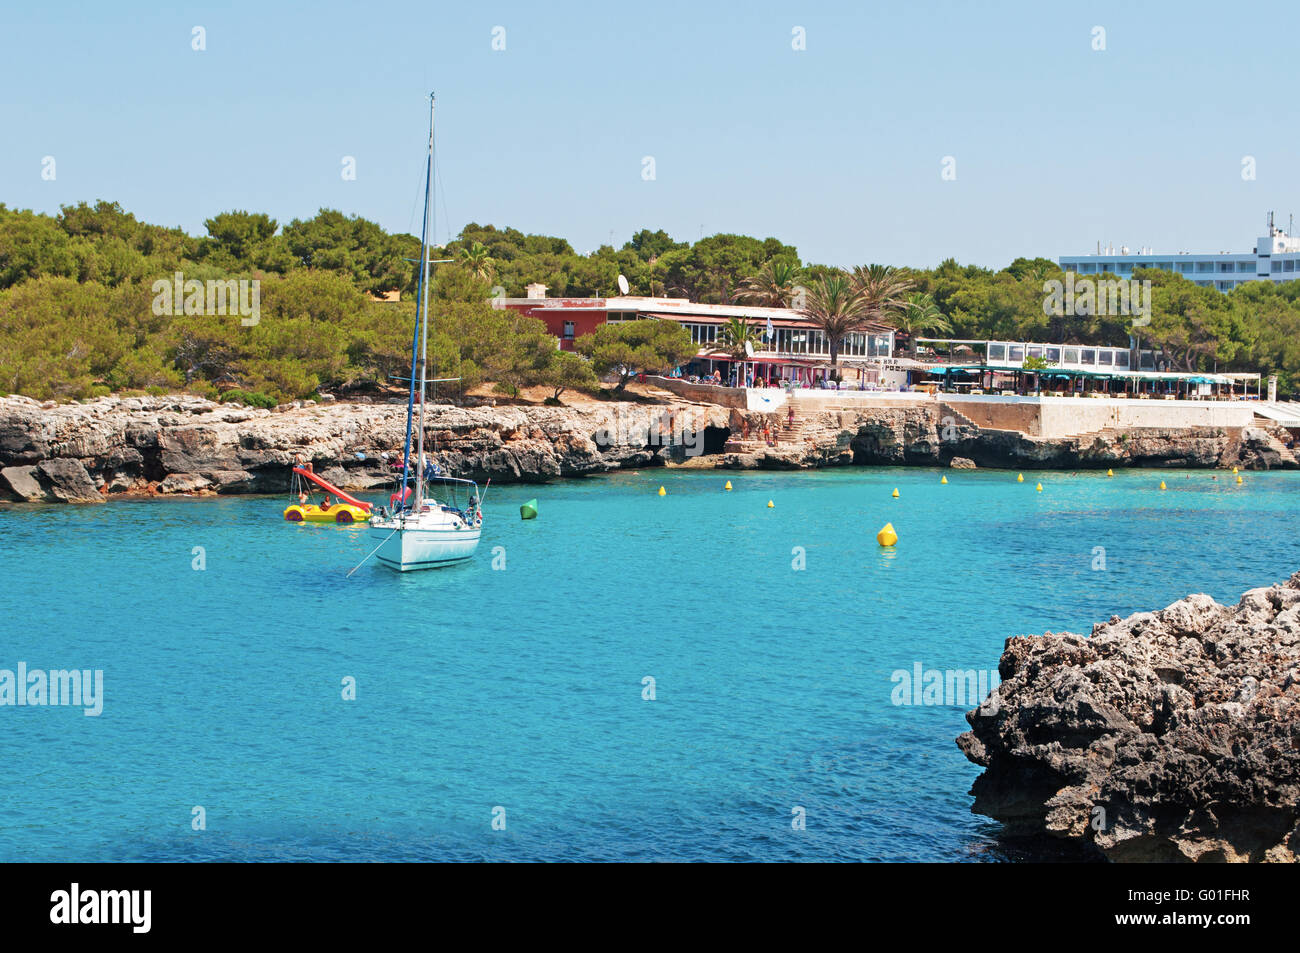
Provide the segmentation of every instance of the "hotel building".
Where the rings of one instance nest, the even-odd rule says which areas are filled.
[[[1138,254],[1130,254],[1128,247],[1121,247],[1120,254],[1102,254],[1100,248],[1096,255],[1063,256],[1058,259],[1061,268],[1081,276],[1107,274],[1122,278],[1130,278],[1135,268],[1152,268],[1174,272],[1201,286],[1212,287],[1225,292],[1247,282],[1266,280],[1280,282],[1300,279],[1300,237],[1293,237],[1274,225],[1270,214],[1267,235],[1258,238],[1251,253],[1190,254],[1186,253],[1157,255],[1144,250]]]

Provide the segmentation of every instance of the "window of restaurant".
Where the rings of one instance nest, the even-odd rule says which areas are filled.
[[[692,332],[693,338],[697,343],[706,345],[716,343],[719,328],[715,325],[707,324],[698,324],[692,326]]]

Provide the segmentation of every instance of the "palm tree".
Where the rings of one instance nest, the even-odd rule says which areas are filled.
[[[740,318],[732,317],[719,330],[717,340],[728,353],[738,361],[745,361],[750,356],[746,348],[747,344],[757,351],[758,337],[754,327]]]
[[[865,315],[870,319],[887,323],[893,323],[890,319],[904,304],[906,295],[913,288],[913,281],[907,270],[877,264],[858,266],[853,269],[852,282],[855,291],[861,296]]]
[[[917,352],[916,335],[921,332],[934,331],[946,334],[952,332],[951,324],[939,309],[930,295],[921,293],[913,293],[908,296],[896,313],[896,327],[908,335],[910,352],[914,358]]]
[[[491,273],[494,260],[491,256],[489,250],[479,241],[474,241],[471,246],[461,248],[458,258],[461,264],[475,277],[479,279],[487,279]]]
[[[808,291],[806,307],[800,311],[814,325],[824,332],[828,340],[832,368],[837,364],[841,344],[845,336],[861,328],[868,318],[864,299],[856,289],[850,277],[841,273],[831,273],[814,282]]]
[[[757,274],[746,279],[735,296],[737,300],[768,307],[789,307],[795,293],[801,270],[797,264],[785,259],[772,259],[765,263]]]

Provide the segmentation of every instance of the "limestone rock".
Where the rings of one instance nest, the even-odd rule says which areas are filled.
[[[60,502],[103,502],[103,497],[83,464],[78,460],[66,458],[56,458],[40,462],[35,468],[37,476],[44,487],[47,496]]]
[[[186,394],[165,397],[105,398],[84,403],[40,406],[26,399],[0,398],[0,469],[13,470],[12,479],[0,479],[0,493],[9,498],[64,501],[118,493],[284,493],[290,485],[290,467],[300,457],[342,489],[365,490],[389,484],[393,477],[390,461],[400,458],[405,433],[406,403],[295,402],[272,411],[222,405]],[[500,482],[536,482],[635,467],[663,465],[671,454],[681,453],[687,431],[727,432],[727,409],[668,401],[663,404],[614,403],[573,407],[462,407],[431,403],[427,409],[426,448],[447,472]],[[80,467],[55,462],[53,478],[40,468],[63,457]]]
[[[36,476],[36,466],[24,466],[8,467],[0,470],[0,489],[6,490],[14,499],[29,502],[36,502],[45,499],[45,492]]]
[[[966,757],[985,768],[972,787],[973,811],[1000,820],[1009,834],[1044,833],[1084,845],[1115,861],[1296,861],[1300,854],[1300,576],[1299,572],[1285,584],[1246,592],[1236,607],[1221,606],[1205,595],[1192,595],[1160,611],[1140,613],[1094,626],[1091,638],[1066,633],[1008,639],[999,667],[1003,681],[980,708],[966,715],[972,729],[956,740]]]
[[[170,494],[191,494],[207,489],[212,486],[212,482],[205,477],[197,474],[171,474],[158,484],[157,489],[159,493]]]

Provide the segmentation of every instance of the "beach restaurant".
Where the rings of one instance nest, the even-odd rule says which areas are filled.
[[[699,351],[680,367],[678,377],[735,386],[774,386],[777,382],[816,388],[835,379],[837,373],[846,387],[899,389],[907,385],[907,370],[922,369],[921,363],[895,357],[895,328],[871,321],[841,340],[837,364],[831,367],[828,337],[798,309],[697,303],[684,298],[664,298],[626,295],[606,298],[547,298],[544,285],[528,285],[528,297],[503,299],[499,305],[542,320],[564,350],[572,350],[576,338],[604,324],[647,319],[673,321],[685,327]],[[723,329],[732,319],[740,319],[750,326],[753,341],[742,356],[723,348]]]
[[[929,346],[936,360],[927,363],[924,373],[939,389],[973,393],[1016,394],[1035,393],[1052,396],[1099,396],[1177,399],[1228,400],[1262,398],[1260,373],[1181,372],[1170,370],[1162,353],[1142,349],[1135,358],[1130,349],[1073,345],[1055,345],[998,341],[961,341],[927,338],[917,342]],[[937,351],[946,344],[947,359],[940,358]]]

